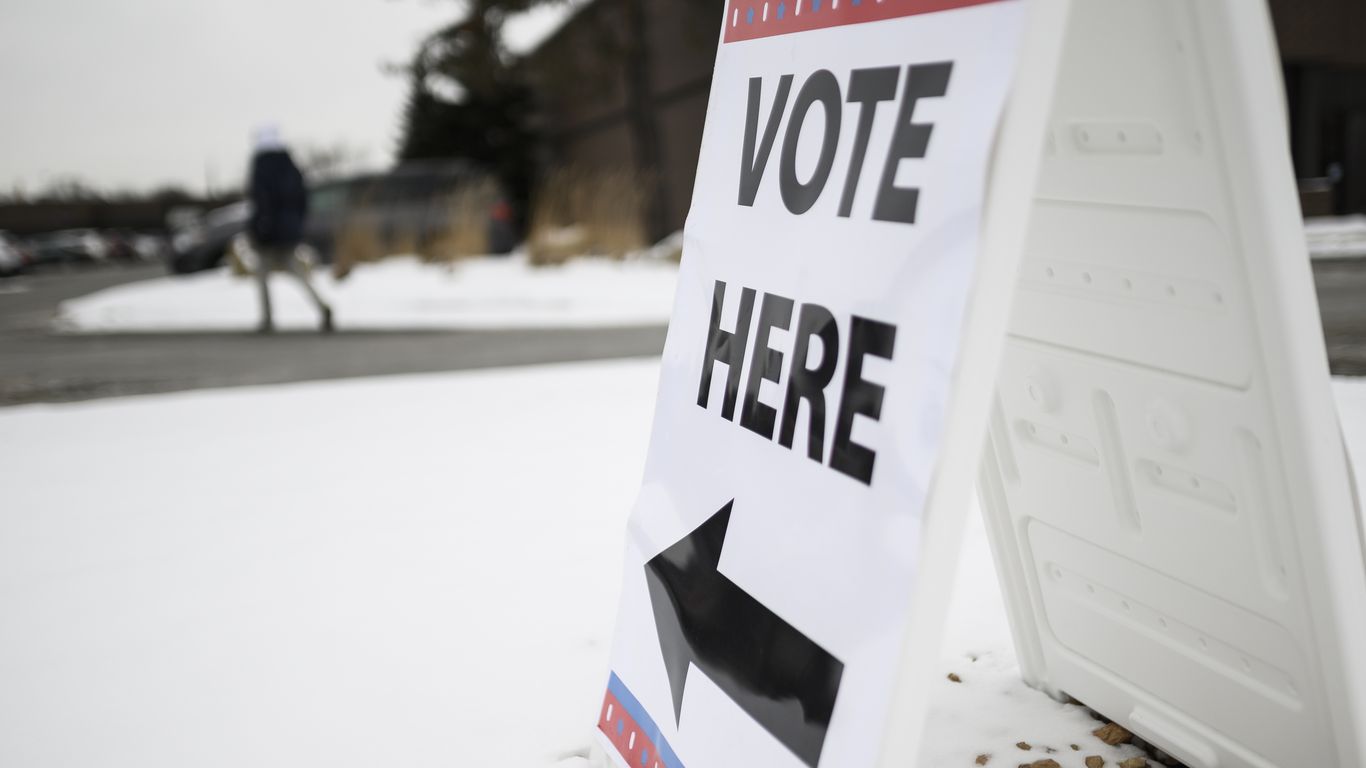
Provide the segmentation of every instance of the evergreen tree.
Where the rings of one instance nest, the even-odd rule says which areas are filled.
[[[401,160],[463,158],[498,177],[519,214],[525,212],[529,199],[536,138],[532,125],[532,100],[529,88],[521,79],[501,41],[502,23],[506,13],[527,7],[527,0],[475,0],[466,18],[439,30],[423,42],[409,67],[410,91],[405,109],[399,156]]]

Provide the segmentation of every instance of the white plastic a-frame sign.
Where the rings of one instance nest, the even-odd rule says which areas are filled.
[[[1024,675],[1038,687],[1074,696],[1195,768],[1358,768],[1366,763],[1366,577],[1361,536],[1336,417],[1288,155],[1276,53],[1265,7],[1251,0],[1081,0],[1050,5],[1064,36],[1053,97],[1036,107],[1048,133],[1037,182],[1028,189],[998,173],[995,180],[1029,203],[1029,223],[983,471],[982,496]]]
[[[872,766],[884,752],[890,712],[914,712],[922,685],[905,686],[934,662],[943,613],[957,511],[933,513],[941,484],[969,494],[986,415],[976,424],[977,443],[957,449],[957,479],[943,483],[955,462],[945,450],[956,432],[953,374],[965,336],[965,309],[977,267],[988,158],[1014,66],[1025,6],[1017,0],[733,0],[726,9],[643,487],[630,520],[617,633],[597,731],[602,748],[616,765],[643,768]],[[990,373],[977,377],[968,411],[987,412]],[[918,642],[930,645],[909,667],[902,665],[903,649]]]

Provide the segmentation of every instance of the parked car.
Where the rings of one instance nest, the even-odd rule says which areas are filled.
[[[0,277],[10,277],[23,271],[28,266],[28,255],[16,239],[7,232],[0,230]]]
[[[161,235],[135,231],[130,229],[121,228],[102,231],[102,235],[109,245],[108,260],[118,263],[133,264],[144,262],[164,262],[168,257],[169,246],[165,237]]]
[[[108,243],[96,230],[86,229],[72,229],[59,231],[32,237],[28,242],[32,264],[36,266],[102,263],[109,258],[110,248]]]
[[[146,262],[163,262],[169,257],[170,247],[168,238],[161,234],[143,233],[133,233],[130,238],[132,249],[137,258]]]
[[[234,237],[245,231],[250,213],[249,204],[244,200],[209,211],[201,218],[175,232],[171,238],[170,270],[178,275],[210,269],[218,266]]]

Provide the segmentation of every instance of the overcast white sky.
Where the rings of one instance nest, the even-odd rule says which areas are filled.
[[[32,193],[55,177],[76,176],[101,188],[147,188],[171,182],[201,192],[209,178],[220,187],[239,182],[245,171],[251,127],[263,121],[276,121],[291,144],[347,144],[365,151],[372,167],[388,163],[395,148],[407,85],[403,77],[382,73],[382,62],[406,63],[422,36],[459,16],[459,0],[0,0],[0,190],[11,191],[17,183]]]

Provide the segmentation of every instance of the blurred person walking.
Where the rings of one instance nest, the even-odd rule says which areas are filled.
[[[332,310],[309,281],[309,266],[299,255],[308,205],[308,198],[303,176],[282,141],[277,127],[265,124],[256,130],[248,187],[251,210],[248,233],[257,257],[256,273],[261,303],[261,320],[258,330],[262,333],[274,332],[269,286],[270,273],[278,268],[288,271],[296,277],[317,307],[320,314],[320,330],[327,333],[333,330]]]

